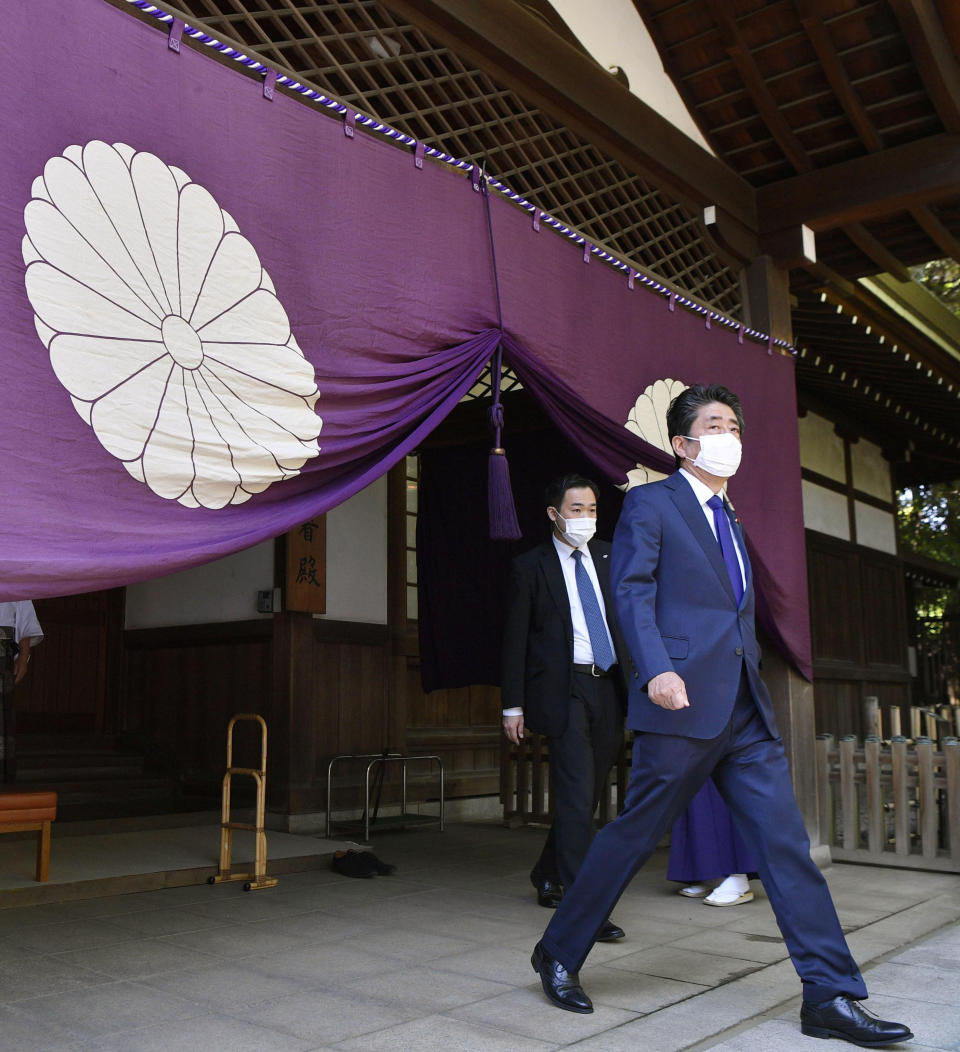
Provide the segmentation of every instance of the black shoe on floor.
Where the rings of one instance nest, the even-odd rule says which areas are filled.
[[[581,1014],[589,1014],[593,1012],[592,1002],[580,985],[578,974],[569,972],[543,949],[542,943],[538,942],[531,957],[531,966],[539,974],[544,992],[550,1001],[562,1009]]]
[[[351,850],[335,852],[331,862],[331,867],[334,871],[346,876],[360,878],[372,878],[374,874],[374,868],[370,861],[369,852]]]
[[[620,927],[608,919],[602,927],[596,939],[597,942],[613,942],[625,938],[625,931]]]
[[[538,905],[547,908],[556,909],[563,897],[564,891],[563,885],[556,881],[542,878],[536,878],[531,874],[531,882],[536,890]]]
[[[804,1002],[801,1008],[801,1032],[807,1036],[821,1038],[837,1037],[864,1048],[882,1047],[911,1039],[914,1035],[906,1025],[877,1018],[862,1007],[855,999],[845,996],[839,996],[830,1000],[819,1002]]]

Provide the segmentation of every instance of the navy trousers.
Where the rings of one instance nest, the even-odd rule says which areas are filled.
[[[579,971],[600,929],[627,885],[711,773],[752,856],[803,987],[805,1000],[818,1001],[842,995],[866,998],[865,984],[846,944],[826,882],[809,855],[809,841],[794,797],[782,741],[770,739],[743,678],[730,723],[717,738],[705,740],[646,733],[636,734],[631,777],[621,814],[597,834],[572,887],[568,889],[544,934],[542,947],[572,973]]]

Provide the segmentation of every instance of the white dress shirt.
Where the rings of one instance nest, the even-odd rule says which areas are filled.
[[[30,639],[32,647],[37,645],[43,640],[43,633],[35,614],[33,603],[28,600],[0,602],[0,625],[11,626],[15,628],[15,639],[17,643],[26,638]]]
[[[690,484],[705,516],[711,531],[716,539],[717,536],[713,510],[707,506],[707,501],[714,496],[713,490],[702,481],[682,467],[679,472]],[[746,588],[745,569],[742,555],[735,532],[732,528],[730,532],[732,538],[740,569],[742,584],[745,591]],[[722,500],[724,495],[722,490],[720,494]]]
[[[576,561],[573,557],[573,553],[578,550],[582,553],[582,563],[593,585],[598,601],[610,645],[611,653],[616,653],[608,625],[604,601],[596,570],[588,544],[583,544],[579,549],[575,549],[563,542],[553,533],[552,538],[561,566],[570,607],[573,630],[573,664],[594,664],[593,652],[576,581]],[[523,709],[519,707],[503,709],[503,716],[515,716],[522,715]]]

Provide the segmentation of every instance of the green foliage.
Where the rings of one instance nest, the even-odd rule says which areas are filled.
[[[960,566],[960,483],[946,483],[924,484],[900,492],[898,504],[898,525],[902,545],[913,552],[931,559]]]
[[[918,266],[910,268],[912,278],[931,292],[951,311],[960,317],[960,264],[951,258],[933,260]]]
[[[960,482],[921,485],[900,491],[898,495],[898,528],[902,549],[930,559],[956,566],[960,565]],[[916,611],[922,617],[939,617],[948,611],[956,612],[958,598],[956,589],[927,588],[918,590],[918,606],[927,607]]]

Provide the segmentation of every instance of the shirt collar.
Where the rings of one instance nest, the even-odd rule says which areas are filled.
[[[701,480],[685,469],[681,467],[679,470],[680,474],[686,479],[691,486],[697,499],[701,506],[706,505],[707,502],[714,494],[713,490]],[[720,492],[721,498],[725,499],[725,486]]]
[[[572,557],[574,551],[580,550],[585,560],[591,560],[591,555],[588,544],[583,545],[578,549],[574,549],[558,538],[554,532],[551,532],[551,537],[558,554],[561,559]]]

